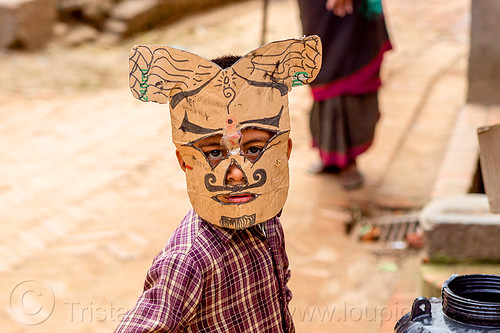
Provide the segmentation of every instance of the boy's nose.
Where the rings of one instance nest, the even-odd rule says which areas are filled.
[[[233,163],[229,167],[226,176],[226,184],[231,185],[238,185],[244,184],[248,183],[243,172],[237,165]]]

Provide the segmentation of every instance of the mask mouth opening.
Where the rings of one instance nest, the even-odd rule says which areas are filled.
[[[236,193],[220,194],[211,198],[215,199],[214,200],[221,204],[226,205],[237,205],[249,203],[256,199],[259,195],[254,193],[246,192],[242,192],[244,193]]]

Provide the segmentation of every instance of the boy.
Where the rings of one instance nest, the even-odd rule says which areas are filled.
[[[211,61],[187,52],[165,46],[137,46],[132,49],[130,60],[130,84],[133,95],[140,100],[170,104],[172,135],[179,164],[186,176],[189,198],[193,207],[170,238],[166,246],[157,256],[147,274],[143,293],[134,308],[125,315],[115,332],[293,332],[294,328],[288,306],[292,294],[285,285],[290,277],[282,227],[278,217],[285,202],[288,190],[288,161],[292,145],[289,136],[288,92],[292,86],[308,83],[314,79],[321,65],[321,45],[318,37],[314,36],[270,43],[240,58],[228,56]]]

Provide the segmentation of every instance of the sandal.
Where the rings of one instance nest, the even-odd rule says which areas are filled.
[[[364,185],[364,178],[362,174],[357,170],[356,164],[352,164],[340,171],[339,180],[342,186],[346,190],[352,190],[360,188]]]

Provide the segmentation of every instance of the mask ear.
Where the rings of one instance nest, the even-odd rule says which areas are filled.
[[[249,84],[256,85],[285,85],[288,91],[293,87],[308,84],[315,79],[321,67],[322,57],[321,58],[322,47],[320,38],[317,36],[310,36],[301,38],[278,41],[267,44],[249,53],[236,63],[232,67],[238,74],[246,79]]]
[[[194,54],[181,50],[166,46],[149,46],[142,45],[134,46],[131,50],[129,60],[129,84],[133,96],[142,101],[151,101],[159,103],[167,103],[171,97],[180,93],[195,94],[214,78],[221,69],[217,65],[206,59]]]

